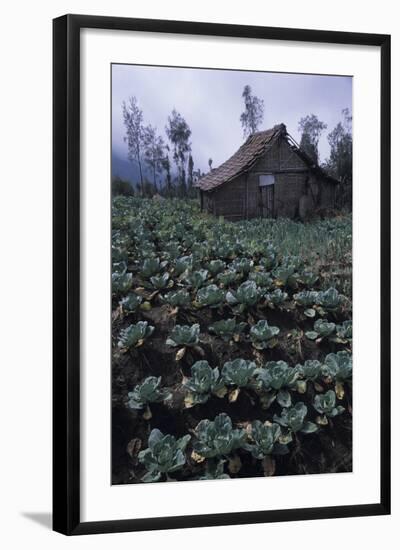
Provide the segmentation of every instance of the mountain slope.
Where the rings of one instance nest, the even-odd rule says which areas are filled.
[[[126,159],[120,157],[117,153],[113,151],[112,154],[111,165],[111,169],[112,177],[118,177],[123,180],[129,181],[131,184],[135,184],[139,182],[140,178],[139,169],[136,163],[132,163]]]

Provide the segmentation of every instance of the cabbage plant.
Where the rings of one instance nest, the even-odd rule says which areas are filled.
[[[335,310],[343,304],[344,300],[344,296],[340,295],[336,289],[331,287],[328,290],[319,292],[317,298],[317,303],[325,309],[330,310]]]
[[[185,280],[188,284],[196,290],[200,288],[204,284],[208,277],[208,271],[204,269],[201,269],[197,271],[190,272],[186,275]]]
[[[168,285],[170,276],[168,272],[166,272],[161,275],[153,276],[150,279],[152,286],[156,289],[160,290],[166,288]]]
[[[271,285],[273,281],[271,277],[269,272],[261,271],[255,271],[249,274],[249,279],[254,281],[258,287],[263,288],[269,288]]]
[[[335,333],[336,327],[335,323],[329,322],[325,319],[317,319],[314,324],[314,331],[306,331],[305,334],[308,339],[313,340],[329,337]]]
[[[186,461],[185,451],[188,443],[191,437],[190,435],[186,435],[179,439],[169,434],[165,435],[158,429],[153,429],[150,434],[148,441],[148,448],[139,452],[138,457],[139,461],[143,464],[147,471],[142,480],[144,482],[154,482],[160,480],[163,474],[165,475],[167,480],[169,480],[169,474],[175,472],[180,469],[185,465]]]
[[[153,326],[149,325],[147,321],[140,321],[135,324],[131,324],[127,327],[121,330],[118,343],[118,347],[122,349],[128,349],[132,347],[138,347],[153,333],[155,329]]]
[[[207,306],[211,308],[215,308],[220,306],[223,302],[225,297],[225,292],[221,289],[218,288],[215,284],[211,284],[202,288],[198,290],[196,297],[196,301],[199,305],[203,307]]]
[[[191,248],[191,252],[193,257],[193,263],[195,263],[201,265],[205,263],[206,259],[208,259],[209,255],[209,248],[208,243],[204,242],[196,241],[192,244]]]
[[[328,417],[334,417],[344,412],[345,411],[344,407],[340,406],[336,406],[336,395],[333,390],[329,390],[325,393],[316,395],[314,399],[314,407],[319,413],[324,415]]]
[[[256,365],[254,362],[239,358],[232,361],[227,362],[224,364],[221,372],[224,383],[228,385],[233,385],[239,388],[248,387],[252,385],[252,379],[255,373],[256,369]]]
[[[350,320],[346,320],[348,321],[344,321],[341,325],[336,325],[336,335],[340,342],[346,343],[348,341],[352,339],[352,321]]]
[[[133,312],[137,310],[142,302],[142,297],[138,295],[133,293],[130,293],[126,296],[119,302],[122,308],[127,312]]]
[[[187,291],[183,290],[179,290],[177,291],[171,291],[166,294],[162,297],[162,301],[167,303],[173,307],[181,307],[189,305],[191,301],[191,296]]]
[[[115,273],[123,274],[126,273],[127,269],[127,263],[124,261],[120,261],[118,262],[114,262],[112,265],[112,272]]]
[[[288,261],[277,267],[272,271],[272,274],[275,279],[275,284],[281,286],[291,286],[295,287],[297,283],[297,275],[296,271],[297,267],[296,263],[291,263],[290,258]]]
[[[226,413],[221,413],[212,421],[205,419],[200,421],[194,430],[195,440],[193,444],[193,449],[197,454],[206,458],[210,458],[229,455],[233,451],[241,447],[245,444],[246,434],[245,430],[241,429],[234,429],[230,418]]]
[[[140,270],[140,274],[143,278],[148,279],[160,273],[167,263],[166,261],[162,262],[160,260],[157,256],[156,258],[146,258],[143,263]]]
[[[316,283],[318,279],[318,275],[313,273],[313,272],[305,270],[300,274],[299,279],[301,283],[302,283],[307,287],[312,287]]]
[[[113,262],[125,261],[127,258],[128,254],[126,246],[117,242],[116,242],[113,237],[112,248],[112,258]]]
[[[275,336],[279,335],[280,329],[277,327],[269,325],[267,320],[259,320],[255,326],[254,324],[250,329],[250,338],[252,342],[253,347],[260,350],[264,349],[268,347],[273,347],[276,343]]]
[[[308,411],[306,405],[302,402],[297,402],[293,407],[289,408],[284,408],[282,411],[281,416],[274,414],[273,420],[282,426],[288,428],[291,432],[295,433],[300,431],[304,433],[311,433],[317,431],[318,428],[316,424],[312,422],[304,421]]]
[[[183,346],[187,347],[194,346],[199,342],[200,328],[199,324],[194,324],[190,326],[186,325],[176,325],[173,329],[169,337],[167,338],[166,343],[167,345],[172,347]]]
[[[224,468],[225,460],[218,460],[220,461],[212,460],[208,460],[206,464],[205,470],[203,474],[197,479],[202,480],[207,480],[226,479],[230,479],[230,476],[224,472]]]
[[[217,260],[213,260],[208,263],[207,268],[210,273],[213,277],[225,270],[226,264],[225,262],[219,259],[215,259]]]
[[[132,273],[124,272],[123,273],[117,272],[112,272],[112,292],[116,294],[122,294],[128,292],[132,285]]]
[[[251,425],[251,434],[250,432],[251,443],[247,444],[245,448],[250,452],[255,459],[262,459],[266,456],[272,454],[281,434],[281,428],[279,424],[263,423],[259,420],[254,420]]]
[[[231,259],[235,257],[235,248],[231,243],[227,242],[219,241],[221,242],[216,243],[215,252],[215,257],[217,258],[221,258],[227,260]]]
[[[236,272],[229,270],[217,274],[217,278],[218,282],[226,287],[233,283],[237,280],[238,276]]]
[[[241,284],[236,291],[232,290],[227,292],[226,297],[226,301],[231,305],[239,305],[241,310],[256,305],[261,295],[261,291],[254,281],[248,280]]]
[[[265,294],[265,297],[268,303],[273,305],[274,306],[280,306],[284,304],[288,297],[287,293],[278,288],[272,292],[268,293]]]
[[[228,341],[232,338],[237,337],[241,334],[247,325],[247,324],[243,322],[237,323],[235,318],[228,319],[217,321],[208,327],[209,332],[217,336],[222,338],[224,341]]]
[[[326,376],[328,376],[337,381],[342,382],[352,377],[352,357],[348,352],[344,351],[340,351],[337,353],[331,353],[326,356],[324,362],[322,369],[322,373]]]
[[[170,261],[177,260],[181,251],[181,246],[180,248],[179,242],[175,241],[171,240],[173,241],[168,241],[163,244],[163,258],[167,259]]]
[[[268,390],[272,389],[277,390],[286,387],[290,388],[294,386],[296,381],[299,376],[299,371],[295,368],[291,367],[284,361],[280,360],[278,361],[270,361],[265,364],[265,367],[257,370],[257,381],[262,389]]]
[[[192,256],[183,256],[181,257],[176,259],[174,266],[174,273],[178,276],[182,274],[187,270],[191,269],[193,264],[193,260]]]
[[[298,371],[302,377],[308,380],[314,381],[320,376],[322,364],[317,360],[307,360],[301,365],[297,365],[296,367]]]
[[[312,306],[316,304],[318,299],[318,291],[311,291],[305,290],[307,291],[302,291],[294,295],[293,297],[297,304],[298,304],[302,306],[308,307]]]
[[[237,258],[227,267],[233,271],[246,275],[250,272],[252,267],[254,263],[253,261],[247,258]]]
[[[208,361],[202,360],[194,363],[191,368],[191,378],[187,379],[184,384],[185,388],[189,390],[190,394],[185,400],[186,406],[190,406],[205,403],[212,394],[217,395],[224,387],[224,382],[221,377],[218,367],[211,368]]]
[[[141,409],[150,403],[160,402],[170,398],[171,394],[168,390],[161,388],[161,377],[149,376],[142,383],[135,386],[132,392],[128,392],[128,408]]]
[[[271,244],[269,244],[262,250],[261,254],[262,256],[260,260],[260,265],[261,265],[266,269],[272,269],[276,264],[277,255],[277,251],[275,247]]]

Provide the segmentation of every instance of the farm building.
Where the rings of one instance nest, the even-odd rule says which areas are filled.
[[[288,133],[284,124],[279,124],[268,130],[255,133],[249,137],[236,153],[220,166],[214,169],[197,181],[195,185],[200,189],[201,206],[202,210],[233,221],[256,217],[282,217],[306,219],[317,209],[328,209],[334,207],[339,182],[325,173],[297,144]]]

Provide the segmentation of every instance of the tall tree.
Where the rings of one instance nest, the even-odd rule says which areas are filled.
[[[157,134],[156,128],[150,125],[145,127],[143,132],[144,154],[144,158],[152,173],[153,177],[153,182],[156,192],[157,190],[157,177],[163,169],[163,164],[165,144],[163,138]]]
[[[165,156],[162,161],[162,166],[166,174],[166,180],[167,192],[168,196],[172,197],[172,189],[171,170],[170,161],[168,152],[167,152]],[[168,146],[166,146],[167,151],[170,151],[169,150]]]
[[[122,105],[123,119],[126,130],[126,134],[123,140],[127,143],[128,149],[128,159],[132,162],[136,162],[139,167],[140,179],[141,195],[144,192],[142,166],[141,162],[143,143],[143,113],[139,106],[135,96],[131,96],[126,104],[125,100]]]
[[[298,126],[298,129],[301,133],[300,147],[305,151],[317,165],[319,161],[319,155],[318,148],[319,140],[323,130],[324,130],[328,127],[324,122],[320,121],[316,115],[312,114],[300,119]]]
[[[209,157],[208,162],[210,172],[212,170],[212,166],[213,160],[214,159],[210,158]]]
[[[263,120],[264,114],[264,101],[253,94],[250,86],[246,85],[243,90],[242,95],[245,107],[244,111],[240,116],[240,120],[242,125],[244,138],[246,138],[253,134],[257,131]]]
[[[194,163],[193,158],[191,154],[189,154],[188,163],[188,181],[189,191],[193,186],[193,177]]]
[[[191,151],[191,144],[189,140],[192,133],[187,123],[182,115],[174,109],[168,119],[168,124],[166,127],[166,133],[173,147],[173,156],[178,172],[178,178],[183,196],[186,195],[186,172],[185,168],[187,160],[187,156]]]
[[[331,149],[327,165],[329,172],[342,182],[347,183],[351,183],[352,179],[352,117],[348,108],[342,110],[343,120],[339,122],[333,130],[329,133],[327,138]]]

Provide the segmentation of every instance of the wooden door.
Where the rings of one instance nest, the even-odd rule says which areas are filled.
[[[269,218],[274,217],[274,189],[275,185],[273,184],[260,187],[261,201],[260,199],[261,212],[261,216]]]

